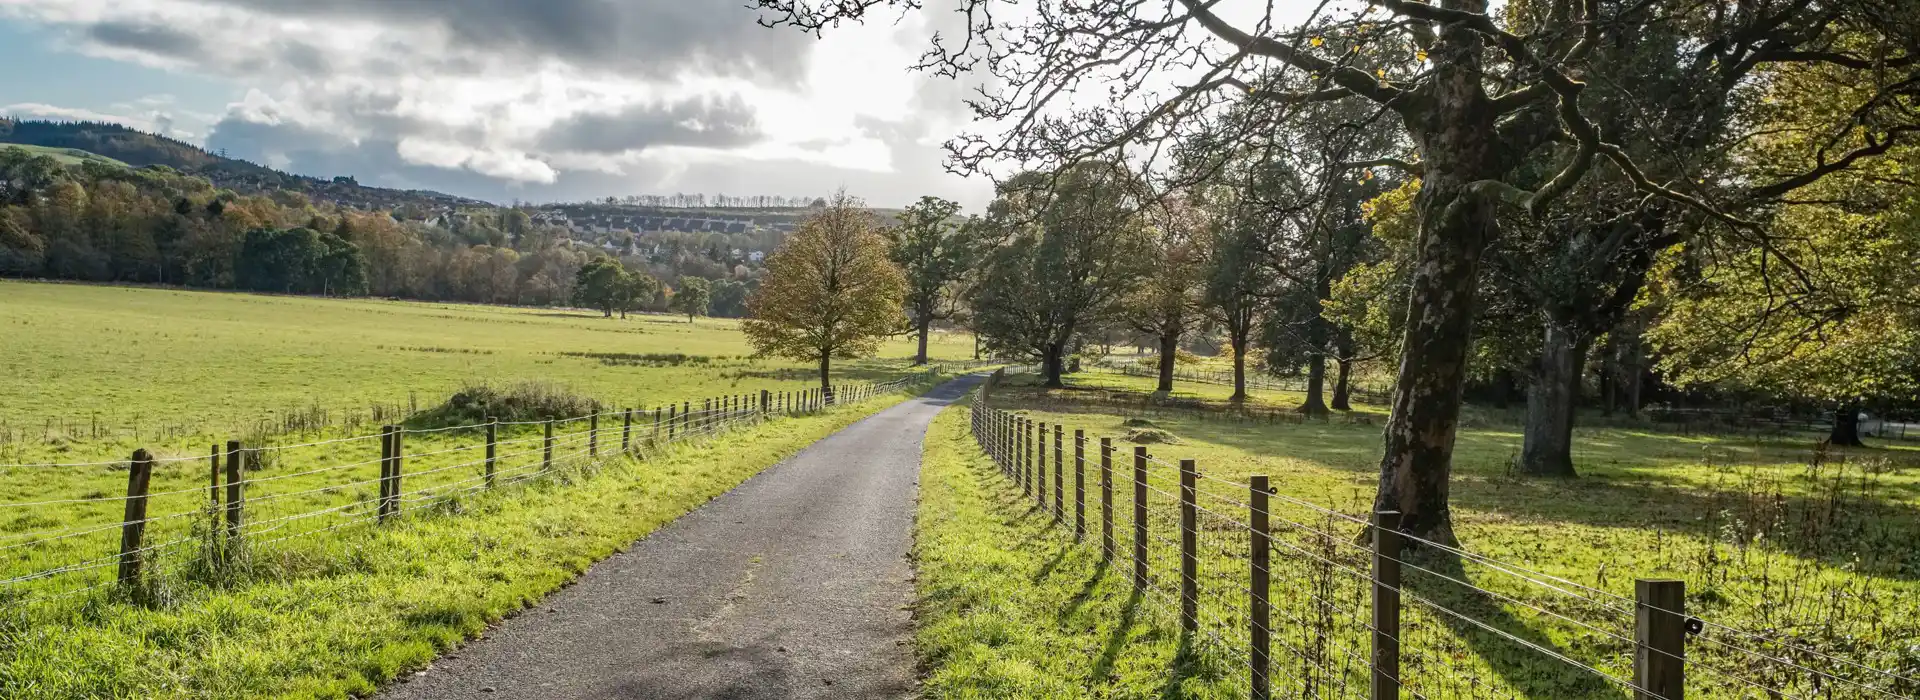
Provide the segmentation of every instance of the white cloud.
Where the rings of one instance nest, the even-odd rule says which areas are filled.
[[[925,29],[915,14],[902,22],[843,28],[818,41],[796,31],[759,28],[738,0],[549,0],[537,3],[509,0],[0,0],[0,13],[62,28],[76,48],[100,56],[229,80],[249,89],[211,128],[208,145],[271,164],[353,170],[365,181],[379,181],[380,173],[358,172],[361,167],[424,168],[476,174],[510,188],[562,184],[570,168],[646,179],[735,167],[744,186],[754,186],[754,169],[774,162],[899,175],[898,193],[862,193],[877,201],[908,201],[915,185],[980,204],[986,184],[961,187],[933,172],[904,172],[907,160],[924,169],[927,144],[939,141],[955,126],[951,105],[933,111],[923,98],[926,79],[909,71]],[[158,127],[163,103],[108,116]],[[418,183],[432,173],[413,171],[392,176]],[[552,138],[551,130],[583,128],[571,138]],[[895,125],[876,134],[874,123]]]

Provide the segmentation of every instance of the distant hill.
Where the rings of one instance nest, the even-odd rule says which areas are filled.
[[[46,155],[66,165],[76,165],[89,161],[117,167],[132,167],[127,163],[83,150],[8,143],[0,143],[0,149],[23,151],[33,155]]]
[[[246,193],[286,190],[302,192],[312,199],[365,209],[390,210],[409,204],[430,209],[494,206],[487,202],[424,190],[399,190],[361,186],[349,176],[324,179],[282,172],[243,160],[225,158],[180,141],[111,123],[13,120],[0,118],[0,145],[15,144],[37,149],[71,164],[91,157],[109,163],[133,167],[164,166],[206,178],[218,187]]]

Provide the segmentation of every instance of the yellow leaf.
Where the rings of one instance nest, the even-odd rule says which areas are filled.
[[[1324,41],[1323,38],[1319,36],[1311,37],[1311,45],[1315,47],[1321,47]]]
[[[1426,51],[1422,50],[1416,52],[1416,60],[1423,62],[1427,61],[1428,55]]]
[[[1376,76],[1383,78],[1386,76],[1386,71],[1383,69],[1376,69]]]

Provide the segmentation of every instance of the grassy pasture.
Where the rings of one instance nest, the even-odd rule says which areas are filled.
[[[1511,477],[1508,467],[1521,442],[1517,429],[1490,421],[1461,430],[1454,461],[1454,520],[1466,552],[1538,572],[1523,576],[1472,558],[1421,550],[1409,557],[1403,618],[1403,681],[1422,697],[1624,697],[1631,677],[1634,578],[1672,577],[1688,582],[1688,612],[1714,623],[1690,642],[1690,697],[1769,697],[1748,682],[1779,688],[1783,697],[1912,697],[1920,687],[1849,664],[1856,663],[1914,678],[1920,663],[1920,499],[1920,451],[1898,447],[1826,455],[1814,466],[1811,436],[1769,440],[1664,434],[1629,428],[1582,429],[1576,434],[1577,481],[1541,481]],[[966,415],[950,410],[928,443],[921,537],[922,647],[934,697],[1245,697],[1248,475],[1269,474],[1275,489],[1273,585],[1276,693],[1292,697],[1365,697],[1366,551],[1353,543],[1371,503],[1380,440],[1378,424],[1249,422],[1197,411],[1158,413],[1144,418],[1178,442],[1149,444],[1150,594],[1135,597],[1128,582],[1132,443],[1123,437],[1143,426],[1139,415],[1075,402],[1089,388],[1150,390],[1146,379],[1087,372],[1069,379],[1069,390],[1044,391],[1022,376],[994,395],[993,404],[1066,429],[1088,431],[1092,463],[1100,436],[1114,436],[1119,557],[1112,567],[1098,563],[1097,504],[1087,505],[1092,536],[1081,545],[997,473],[965,436]],[[1200,473],[1201,633],[1185,646],[1170,631],[1177,617],[1177,461],[1194,458]],[[1086,487],[1090,500],[1100,491],[1099,470],[1089,466]],[[1593,671],[1551,659],[1528,644],[1565,655]],[[1298,396],[1267,394],[1255,400],[1295,406]],[[1180,389],[1212,399],[1221,387],[1189,386]],[[1834,672],[1838,681],[1796,667]]]
[[[908,395],[897,392],[868,402],[746,427],[708,440],[672,445],[639,461],[617,455],[576,462],[540,480],[507,484],[519,472],[501,466],[502,488],[490,493],[459,493],[456,480],[474,477],[471,466],[435,478],[421,474],[441,463],[426,457],[408,471],[421,480],[407,492],[453,495],[430,505],[414,504],[400,520],[382,527],[365,523],[363,508],[292,523],[294,537],[272,528],[255,534],[246,559],[217,578],[195,569],[197,541],[160,563],[158,582],[145,605],[126,602],[108,589],[84,590],[73,596],[27,600],[0,597],[0,698],[365,698],[380,684],[409,673],[503,618],[525,609],[593,564],[809,444]],[[262,484],[262,496],[323,489],[277,502],[256,502],[252,523],[295,510],[295,498],[311,507],[371,496],[372,485],[323,490],[338,477],[313,475],[313,482]],[[450,448],[468,437],[421,438],[421,452]],[[364,454],[363,444],[339,443],[322,448],[337,456]],[[556,460],[582,449],[576,438],[555,448]]]
[[[397,409],[426,408],[467,382],[549,381],[616,406],[640,406],[729,394],[805,389],[815,381],[812,367],[787,361],[752,359],[735,320],[646,315],[609,319],[584,311],[353,299],[348,300],[175,290],[0,281],[0,396],[0,464],[121,460],[139,446],[165,457],[203,453],[210,441],[231,439],[260,421],[281,425],[281,416],[326,414],[328,427],[339,428],[350,413],[365,419],[374,403]],[[888,343],[878,358],[839,365],[835,376],[847,381],[881,381],[901,375],[914,349],[909,338]],[[935,358],[971,358],[970,336],[939,333],[929,348]]]

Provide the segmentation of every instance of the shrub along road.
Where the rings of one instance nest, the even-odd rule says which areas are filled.
[[[923,437],[932,418],[978,381],[967,377],[877,414],[820,441],[590,570],[571,586],[380,695],[391,700],[466,698],[890,698],[914,693],[909,552]]]

